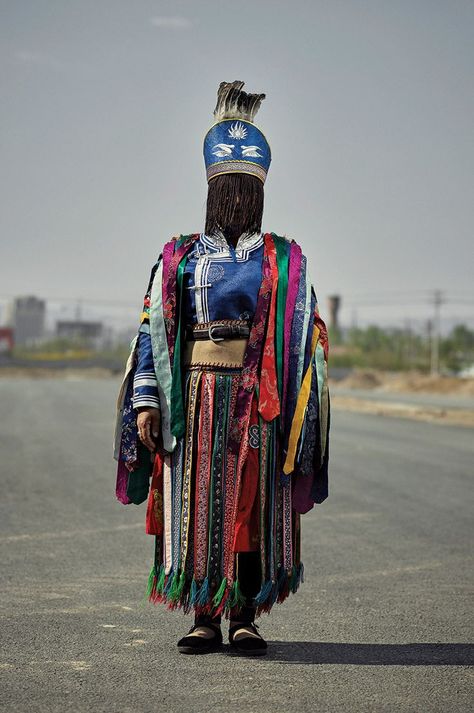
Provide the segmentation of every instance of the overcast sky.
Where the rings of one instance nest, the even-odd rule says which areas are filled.
[[[49,298],[79,298],[124,304],[124,319],[139,308],[151,267],[166,240],[174,234],[203,230],[207,187],[202,156],[202,138],[211,124],[219,81],[245,80],[247,91],[267,93],[256,120],[271,142],[273,159],[266,185],[264,228],[296,238],[307,254],[323,317],[327,312],[326,299],[331,292],[343,295],[342,321],[397,323],[429,317],[428,292],[439,288],[450,301],[442,308],[447,320],[472,314],[473,140],[473,56],[474,2],[453,0],[275,0],[210,0],[165,2],[142,0],[0,0],[1,161],[0,262],[0,298],[28,293]]]

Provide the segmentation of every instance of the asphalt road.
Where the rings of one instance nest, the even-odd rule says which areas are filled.
[[[2,646],[0,711],[149,713],[163,712],[272,713],[323,711],[420,713],[472,711],[472,634],[471,485],[474,450],[472,429],[334,411],[332,419],[330,498],[303,518],[303,557],[306,577],[301,590],[258,622],[270,646],[268,657],[242,659],[227,652],[200,657],[178,655],[175,641],[190,627],[192,618],[142,601],[152,557],[153,538],[144,534],[145,505],[125,507],[115,500],[111,439],[117,380],[20,380],[0,380],[0,442],[2,485],[0,538],[2,580],[0,601]]]

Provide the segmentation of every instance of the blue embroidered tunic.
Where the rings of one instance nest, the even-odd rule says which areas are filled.
[[[223,233],[216,233],[211,236],[201,234],[187,260],[184,276],[184,316],[188,325],[224,319],[247,320],[251,323],[253,319],[261,280],[263,251],[263,234],[244,234],[240,236],[235,249],[227,242]],[[156,377],[154,369],[151,341],[147,325],[142,325],[138,337],[138,360],[133,385],[133,407],[159,407],[159,400]]]

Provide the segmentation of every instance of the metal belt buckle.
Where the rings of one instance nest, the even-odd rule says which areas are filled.
[[[214,328],[225,326],[226,325],[220,324],[212,324],[208,329],[208,333],[209,339],[215,342],[223,341],[225,337],[218,337],[214,338],[212,335],[212,332]]]

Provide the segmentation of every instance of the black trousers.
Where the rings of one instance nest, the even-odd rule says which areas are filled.
[[[257,550],[256,552],[242,552],[236,553],[238,578],[241,591],[246,599],[246,603],[236,615],[236,619],[249,623],[254,621],[255,617],[255,607],[252,606],[252,599],[257,594],[260,589],[261,583],[261,571],[260,554]],[[211,617],[208,615],[195,615],[195,623],[205,623],[206,620],[216,624],[221,623],[221,615]]]

